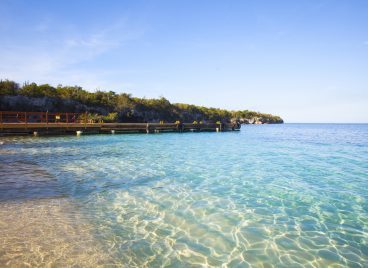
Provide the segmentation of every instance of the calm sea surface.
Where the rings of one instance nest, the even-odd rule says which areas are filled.
[[[75,264],[81,266],[164,267],[199,267],[203,266],[228,267],[344,267],[368,267],[368,125],[342,124],[286,124],[282,125],[243,126],[241,132],[105,135],[54,137],[1,137],[0,154],[0,266],[41,265],[65,266]]]

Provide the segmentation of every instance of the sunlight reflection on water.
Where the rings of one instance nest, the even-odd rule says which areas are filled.
[[[368,125],[332,125],[290,124],[274,126],[244,126],[240,133],[203,133],[136,135],[109,135],[73,137],[24,138],[6,138],[2,149],[0,169],[1,177],[0,191],[1,219],[3,238],[0,250],[0,264],[28,262],[57,264],[61,261],[89,266],[106,263],[131,267],[155,266],[192,267],[204,265],[238,267],[288,266],[322,267],[334,265],[365,267],[368,262],[368,195],[366,189],[368,185]]]

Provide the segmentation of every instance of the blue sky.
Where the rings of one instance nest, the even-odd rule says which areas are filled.
[[[158,1],[32,1],[0,0],[0,78],[41,83],[72,85],[80,85],[91,91],[98,89],[132,93],[139,97],[156,97],[163,96],[174,102],[181,102],[230,109],[248,109],[280,115],[288,122],[368,122],[368,1],[349,0],[303,1],[212,1],[196,0]]]

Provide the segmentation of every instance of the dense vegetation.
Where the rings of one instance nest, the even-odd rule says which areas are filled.
[[[226,110],[179,103],[171,103],[166,99],[162,97],[158,99],[150,99],[133,97],[129,94],[125,93],[118,94],[112,91],[97,91],[93,93],[86,90],[78,86],[66,86],[58,85],[56,88],[48,84],[37,85],[36,83],[25,83],[21,86],[16,82],[8,80],[0,80],[0,110],[27,111],[71,112],[88,112],[90,116],[101,117],[106,121],[133,122],[153,122],[163,120],[167,122],[174,122],[178,120],[184,122],[202,121],[213,122],[220,121],[227,122],[237,120],[244,123],[253,123],[257,122],[268,123],[283,123],[281,117],[247,110],[241,111],[230,111]]]

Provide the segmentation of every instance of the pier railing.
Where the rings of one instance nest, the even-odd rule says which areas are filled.
[[[60,113],[38,112],[22,112],[4,111],[0,111],[0,124],[7,123],[25,123],[23,124],[32,123],[87,123],[87,118],[86,113]]]

